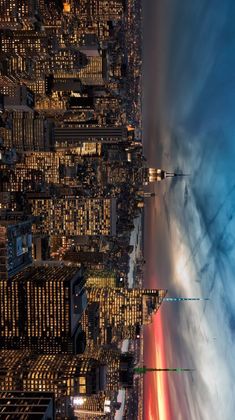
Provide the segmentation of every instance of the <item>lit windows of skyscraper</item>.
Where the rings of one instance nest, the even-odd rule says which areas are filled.
[[[113,289],[108,287],[102,288],[91,287],[93,288],[88,288],[88,302],[98,302],[100,306],[100,329],[105,341],[108,340],[109,330],[112,335],[112,339],[117,340],[115,339],[134,338],[135,330],[137,326],[150,323],[152,319],[153,314],[157,312],[167,292],[162,289],[133,289],[115,288]],[[106,332],[104,330],[108,328]]]
[[[113,288],[117,287],[117,277],[116,273],[111,271],[105,270],[88,270],[87,274],[86,287],[108,287]]]
[[[50,185],[56,185],[62,192],[62,186],[78,187],[87,186],[87,178],[92,171],[98,183],[96,172],[93,167],[85,159],[89,157],[99,157],[101,153],[102,148],[101,144],[93,143],[84,143],[79,147],[66,150],[60,149],[56,151],[22,151],[21,147],[26,148],[26,139],[30,144],[32,131],[28,129],[27,134],[22,140],[22,131],[20,136],[19,147],[20,151],[15,157],[14,165],[6,165],[6,161],[2,160],[0,164],[5,176],[1,180],[1,191],[7,192],[12,191],[20,192],[31,191],[39,192],[40,191],[48,192]],[[35,148],[44,148],[40,141],[44,140],[41,136],[45,128],[43,118],[36,118],[32,120],[24,119],[18,123],[26,130],[26,123],[31,127],[33,122],[33,136],[34,144],[28,145],[28,149]],[[13,147],[11,138],[3,144],[9,144]],[[9,135],[4,130],[4,135]]]
[[[121,19],[123,12],[123,2],[120,0],[81,0],[80,5],[79,3],[78,13],[80,13],[80,17],[81,21],[87,21],[92,20],[90,21],[98,22],[117,21]]]
[[[18,1],[16,0],[2,0],[0,4],[0,22],[1,28],[5,28],[7,29],[20,27],[20,25],[18,21]]]
[[[38,353],[82,353],[85,348],[85,335],[82,331],[80,321],[83,313],[87,305],[86,293],[84,288],[85,280],[83,276],[82,271],[75,267],[37,266],[25,270],[11,278],[10,282],[1,280],[0,285],[1,302],[0,313],[1,328],[0,337],[0,346],[3,348],[9,348],[28,349]]]
[[[65,419],[64,408],[72,397],[83,403],[87,414],[114,416],[116,396],[119,386],[128,386],[133,378],[129,373],[133,357],[121,356],[116,344],[122,339],[135,337],[142,324],[150,322],[152,314],[158,309],[164,291],[152,291],[126,290],[129,255],[132,250],[129,244],[134,217],[138,214],[136,192],[139,188],[142,158],[140,148],[134,153],[134,137],[136,132],[129,108],[136,107],[137,102],[130,94],[127,63],[137,63],[133,55],[127,57],[123,50],[125,42],[125,0],[35,0],[27,2],[16,0],[2,0],[0,22],[0,138],[0,207],[6,214],[19,219],[11,222],[15,236],[6,234],[0,223],[1,240],[0,249],[0,349],[0,388],[18,404],[12,390],[20,390],[22,411],[25,407],[24,398],[26,392],[54,392],[60,419]],[[22,220],[30,220],[33,226],[33,237],[14,228]],[[89,269],[87,280],[80,271],[81,264]],[[31,262],[31,248],[33,244],[34,263],[29,267],[24,267]],[[138,69],[133,73],[139,77]],[[133,54],[137,47],[135,42]]]
[[[77,418],[81,420],[101,418],[104,418],[104,420],[110,411],[110,400],[108,400],[105,394],[106,393],[100,393],[99,395],[95,395],[88,398],[73,398],[74,413],[76,417]]]
[[[36,216],[41,216],[41,224],[39,228],[44,233],[56,236],[58,235],[70,237],[77,236],[94,236],[98,235],[107,236],[116,234],[116,199],[92,198],[82,198],[74,196],[67,196],[56,198],[50,198],[50,196],[43,198],[37,198],[35,196],[30,199],[32,207],[32,213]]]
[[[56,399],[71,396],[83,396],[96,394],[105,389],[106,383],[106,367],[97,360],[92,358],[87,358],[83,356],[61,355],[35,355],[27,351],[13,350],[0,350],[0,391],[7,391],[16,390],[23,391],[33,391],[54,392]]]

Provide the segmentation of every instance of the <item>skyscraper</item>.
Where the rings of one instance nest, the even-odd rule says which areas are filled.
[[[167,291],[161,289],[157,290],[151,289],[136,289],[114,288],[102,287],[104,288],[91,287],[93,288],[88,288],[88,302],[98,302],[100,306],[100,340],[105,342],[109,342],[127,338],[136,338],[136,326],[143,325],[151,323],[153,314],[155,314],[159,308]]]
[[[43,115],[39,115],[31,109],[26,110],[24,109],[16,109],[8,111],[8,126],[2,129],[2,136],[5,147],[13,148],[20,152],[24,151],[43,150],[47,150],[49,141],[49,124]]]
[[[113,287],[115,288],[117,285],[117,277],[116,273],[111,271],[105,270],[88,270],[87,274],[86,287],[90,288],[91,287],[108,287],[112,288]]]
[[[154,168],[143,168],[143,180],[145,185],[150,184],[148,183],[158,182],[163,180],[167,178],[169,178],[185,176],[184,174],[178,173],[179,174],[176,173],[168,172],[162,169]]]
[[[55,406],[54,397],[53,393],[47,392],[35,392],[13,391],[0,391],[0,419],[17,420],[55,420]]]
[[[28,268],[10,279],[11,281],[4,280],[0,281],[0,293],[2,305],[0,307],[0,323],[1,327],[0,336],[0,347],[11,349],[28,349],[38,353],[82,353],[85,348],[85,334],[82,330],[80,321],[87,304],[86,294],[84,289],[85,281],[82,271],[75,267],[37,266]]]
[[[109,126],[101,127],[86,127],[88,126],[80,127],[68,126],[66,127],[55,127],[54,132],[54,140],[57,147],[61,147],[63,145],[74,147],[81,145],[81,143],[86,142],[92,142],[97,143],[97,142],[110,144],[114,143],[123,142],[127,141],[127,135],[128,135],[126,127],[107,127]]]
[[[112,408],[111,405],[111,401],[106,397],[105,393],[102,393],[97,396],[95,395],[88,398],[73,398],[74,413],[77,418],[81,420],[94,419],[106,419],[110,418],[110,413]]]
[[[48,191],[51,185],[76,187],[83,186],[86,182],[79,171],[83,167],[84,159],[92,156],[101,154],[101,145],[94,143],[84,143],[79,147],[72,149],[52,151],[30,151],[17,154],[17,160],[12,166],[2,163],[0,167],[5,172],[5,178],[2,177],[0,187],[2,191],[14,191],[18,192],[31,191]],[[89,172],[82,169],[87,177]],[[39,118],[34,122],[40,122]],[[35,140],[35,131],[34,138]]]
[[[6,280],[8,278],[19,272],[24,268],[32,263],[32,223],[29,221],[20,221],[0,220],[0,281]]]
[[[84,312],[81,319],[81,324],[86,336],[87,349],[90,350],[97,347],[98,343],[99,343],[100,333],[100,315],[99,313],[100,309],[99,304],[98,302],[95,302],[88,304],[87,308]]]
[[[82,356],[62,355],[34,355],[28,351],[8,350],[0,350],[0,391],[6,391],[17,390],[32,391],[36,392],[40,391],[47,392],[53,392],[56,398],[67,397],[81,395],[81,396],[96,394],[105,389],[106,379],[106,367],[101,364],[96,360]]]
[[[51,198],[51,196],[42,194],[46,198],[36,198],[37,196],[32,196],[30,200],[33,216],[41,216],[41,222],[38,229],[43,233],[56,236],[65,236],[69,237],[80,236],[93,236],[97,235],[110,236],[108,235],[115,236],[116,232],[116,198],[83,198],[73,195],[55,198]]]

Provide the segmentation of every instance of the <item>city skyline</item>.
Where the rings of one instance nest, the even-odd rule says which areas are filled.
[[[232,419],[235,411],[233,398],[234,354],[234,211],[235,207],[234,158],[234,34],[235,7],[231,0],[198,0],[195,4],[186,0],[28,0],[2,0],[0,4],[0,396],[0,418],[11,420],[96,420],[210,420]]]
[[[138,29],[142,24],[142,3],[136,0],[51,0],[33,0],[29,1],[7,0],[0,4],[0,297],[1,301],[0,318],[0,378],[1,398],[0,417],[27,419],[68,420],[101,418],[109,420],[125,417],[143,419],[143,378],[136,372],[143,367],[144,352],[143,329],[152,322],[160,308],[167,293],[166,288],[145,288],[143,282],[144,251],[143,242],[144,210],[147,199],[153,199],[145,188],[165,178],[165,171],[149,166],[143,154],[142,133],[142,34]]]

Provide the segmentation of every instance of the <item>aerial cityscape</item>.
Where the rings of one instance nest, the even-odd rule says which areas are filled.
[[[0,18],[1,59],[0,70],[0,295],[0,419],[92,419],[143,418],[144,366],[143,326],[151,323],[167,292],[164,288],[144,288],[143,276],[144,258],[144,204],[155,195],[147,190],[149,185],[165,178],[167,174],[163,170],[149,167],[143,153],[142,136],[142,2],[133,0],[1,1]]]
[[[234,334],[235,328],[234,295],[235,244],[234,229],[235,190],[234,110],[235,87],[234,32],[235,8],[230,1],[184,0],[0,0],[0,420],[7,420],[205,420],[233,420],[235,411],[234,388]]]

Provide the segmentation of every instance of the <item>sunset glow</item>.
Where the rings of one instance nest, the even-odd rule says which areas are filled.
[[[168,374],[167,372],[153,372],[147,374],[145,377],[145,420],[170,420],[172,419],[171,415],[169,397]],[[152,324],[146,328],[146,342],[148,343],[147,348],[149,349],[145,354],[145,364],[149,367],[167,367],[165,352],[163,321],[161,315],[161,308],[155,316]],[[155,278],[150,284],[156,284]]]

